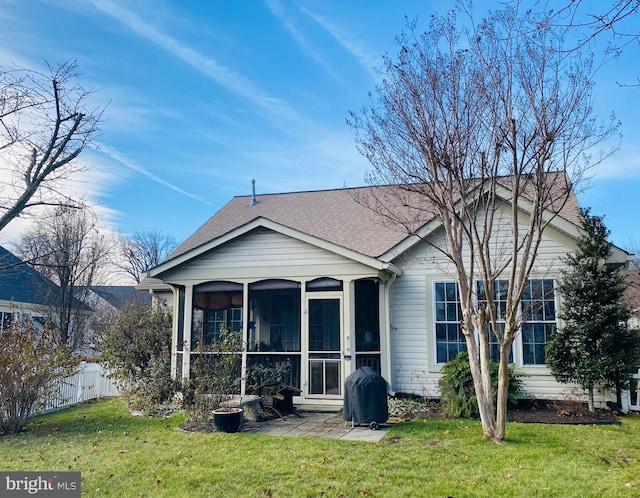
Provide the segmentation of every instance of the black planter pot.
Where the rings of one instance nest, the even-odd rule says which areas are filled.
[[[238,432],[242,423],[243,417],[243,410],[240,408],[226,408],[213,411],[213,422],[216,429],[218,432],[233,433]]]

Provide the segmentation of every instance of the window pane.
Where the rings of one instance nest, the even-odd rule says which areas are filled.
[[[542,298],[543,294],[543,290],[542,281],[537,279],[535,279],[531,281],[531,292],[532,296],[534,299],[538,299]]]
[[[543,344],[536,344],[534,347],[535,360],[536,364],[544,364],[545,361],[544,346]]]
[[[499,344],[495,343],[492,343],[490,347],[490,358],[495,362],[499,362],[500,357],[499,352]]]
[[[459,339],[459,326],[456,324],[450,324],[446,326],[447,328],[447,340],[451,342],[457,342]]]
[[[434,284],[435,312],[435,324],[434,324],[436,344],[436,361],[439,363],[444,363],[456,356],[459,351],[467,348],[461,330],[459,322],[460,316],[460,305],[458,297],[457,286],[456,282],[438,282]]]
[[[325,362],[325,379],[326,384],[325,389],[325,394],[332,395],[341,395],[340,368],[340,362]]]
[[[447,284],[446,282],[446,297],[447,301],[457,301],[458,294],[457,289],[457,284],[452,282],[448,282]]]
[[[554,279],[533,279],[528,282],[527,287],[530,291],[523,300],[521,309],[523,321],[522,330],[523,356],[523,363],[533,365],[545,364],[544,346],[556,325],[556,313],[554,287]]]
[[[456,321],[458,320],[457,311],[457,307],[456,303],[449,303],[451,304],[447,304],[446,317],[446,321]]]
[[[546,301],[545,304],[545,319],[548,320],[555,320],[555,305],[554,301]]]
[[[378,282],[364,279],[356,281],[354,286],[355,292],[355,318],[356,352],[361,352],[380,351],[379,301],[379,286]]]
[[[444,283],[436,283],[435,286],[435,298],[436,302],[444,302],[445,300],[444,287]]]
[[[524,344],[523,347],[523,363],[528,365],[535,364],[532,346],[528,344]]]
[[[446,363],[447,359],[447,346],[445,342],[438,342],[436,346],[437,352],[437,363]]]
[[[530,324],[526,323],[522,325],[522,338],[523,342],[528,343],[534,342],[533,341],[533,326]]]

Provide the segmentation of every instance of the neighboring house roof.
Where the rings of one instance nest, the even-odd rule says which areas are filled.
[[[0,300],[12,302],[48,306],[52,304],[52,296],[55,300],[59,294],[59,287],[5,248],[0,245]]]
[[[423,196],[414,192],[401,191],[397,186],[368,187],[259,195],[253,204],[251,195],[235,197],[216,213],[170,255],[162,266],[174,259],[261,218],[370,257],[377,258],[387,253],[408,237],[409,230],[416,230],[435,219],[434,211]],[[562,218],[576,228],[578,221],[578,202],[572,190],[569,199],[561,211]],[[387,221],[377,213],[385,210],[401,214],[407,225],[403,228]]]
[[[133,286],[92,286],[91,290],[101,298],[116,309],[120,309],[131,303],[151,303],[151,297],[148,292],[138,290]]]
[[[640,268],[632,268],[626,276],[626,281],[627,287],[624,295],[626,304],[632,312],[632,316],[640,320]]]

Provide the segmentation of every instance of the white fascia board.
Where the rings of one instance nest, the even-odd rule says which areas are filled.
[[[441,221],[437,218],[434,218],[421,227],[415,234],[410,234],[389,250],[379,257],[384,261],[391,261],[417,244],[442,225]]]
[[[246,224],[236,228],[219,237],[208,242],[156,267],[148,272],[149,277],[157,277],[168,270],[184,264],[201,255],[248,233],[258,228],[266,228],[342,256],[378,270],[385,270],[399,275],[403,272],[395,265],[357,252],[297,230],[277,223],[264,217],[259,217]]]
[[[380,257],[382,259],[386,261],[390,261],[406,251],[425,238],[442,225],[440,218],[433,218],[424,225],[414,234],[409,235],[399,243]],[[577,240],[580,234],[580,227],[571,222],[559,215],[556,215],[551,221],[551,226],[571,237]],[[506,202],[512,202],[512,198],[511,191],[498,183],[496,186],[496,196]],[[532,210],[533,203],[521,196],[518,200],[518,209],[522,212],[530,214]],[[551,219],[553,214],[547,211],[546,216],[547,220]],[[479,195],[480,190],[478,187],[473,194],[474,196]]]

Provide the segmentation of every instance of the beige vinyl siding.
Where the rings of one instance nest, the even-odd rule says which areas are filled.
[[[165,282],[202,282],[214,279],[231,279],[290,278],[296,280],[321,276],[334,276],[341,279],[358,278],[377,274],[376,270],[334,253],[267,229],[257,229],[189,262],[188,266],[169,271],[162,277]]]
[[[435,350],[432,288],[435,281],[455,281],[454,267],[432,245],[420,244],[393,262],[404,271],[391,286],[392,367],[394,377],[392,386],[395,391],[433,397],[438,397],[437,383],[440,366],[435,364]],[[554,229],[548,229],[541,243],[537,262],[531,278],[559,278],[563,260],[569,251],[575,250],[575,241],[564,234]],[[525,379],[525,392],[540,399],[562,399],[583,393],[576,386],[557,383],[547,368],[543,366],[521,367],[527,375]],[[430,239],[433,245],[441,247],[446,243],[441,229],[430,235]],[[522,359],[520,335],[514,343],[515,360],[518,364]],[[600,389],[597,395],[600,401],[604,401],[603,393]]]
[[[525,379],[525,390],[527,395],[535,399],[581,401],[586,402],[587,398],[584,394],[579,386],[575,384],[558,384],[545,367],[536,372],[531,369],[525,369],[527,376]],[[612,399],[608,391],[601,386],[595,388],[594,393],[594,400],[597,406],[604,407],[607,400]]]

